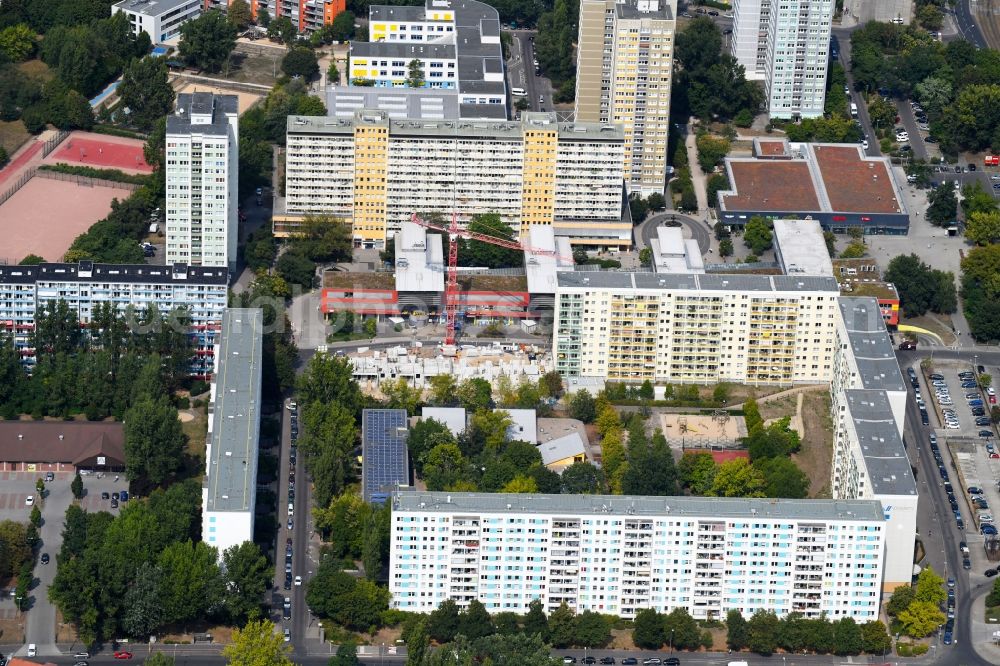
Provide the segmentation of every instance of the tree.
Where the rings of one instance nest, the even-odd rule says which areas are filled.
[[[272,19],[268,11],[264,8],[259,8],[257,16],[257,24],[264,28],[268,29]]]
[[[155,400],[147,397],[141,400],[126,412],[124,427],[126,462],[126,475],[129,480],[144,478],[155,484],[162,483],[181,467],[187,438],[178,419],[176,410],[163,397]]]
[[[132,61],[125,68],[117,93],[123,105],[129,109],[128,120],[138,128],[147,130],[153,127],[158,121],[173,109],[175,94],[168,78],[168,70],[165,58],[147,56]],[[234,0],[239,3],[245,0]]]
[[[593,422],[596,416],[595,401],[587,389],[580,389],[571,396],[569,404],[569,411],[570,417],[587,423]]]
[[[595,494],[601,492],[602,484],[600,470],[591,463],[586,461],[579,461],[565,468],[561,476],[561,483],[562,493],[569,494]]]
[[[440,643],[451,642],[459,632],[461,621],[457,605],[452,599],[446,599],[435,610],[431,612],[427,619],[427,632],[430,638]]]
[[[553,370],[546,373],[539,379],[539,388],[542,392],[544,396],[558,399],[563,395],[564,389],[562,377],[557,371]]]
[[[549,630],[548,620],[545,614],[542,603],[538,597],[529,602],[528,612],[525,616],[523,626],[523,633],[528,636],[539,636],[543,642],[548,642]]]
[[[281,42],[287,44],[291,43],[295,38],[297,34],[297,29],[287,16],[281,16],[271,19],[267,28],[268,36]]]
[[[705,173],[711,173],[717,165],[721,163],[724,157],[728,154],[730,147],[730,141],[724,138],[717,138],[712,136],[706,132],[698,134],[696,141],[699,165]]]
[[[957,214],[958,203],[955,195],[955,191],[949,182],[945,182],[930,192],[928,199],[929,203],[926,215],[928,220],[938,226],[947,226],[955,222]]]
[[[719,251],[720,257],[726,258],[733,255],[734,249],[733,244],[731,239],[727,238],[721,240],[719,244]]]
[[[834,653],[840,656],[852,655],[856,655],[861,652],[863,644],[862,632],[861,628],[852,617],[844,617],[834,623]]]
[[[71,491],[75,499],[81,499],[83,496],[84,487],[83,486],[82,478],[79,473],[79,471],[77,471],[71,484]]]
[[[765,497],[780,498],[801,499],[807,497],[809,488],[809,477],[788,457],[772,457],[755,461],[752,466],[758,470],[764,479],[764,485],[763,492]]]
[[[305,291],[313,288],[316,278],[316,268],[314,263],[307,257],[295,250],[290,250],[282,253],[275,266],[275,270],[287,283],[301,286]]]
[[[708,494],[713,485],[717,467],[710,453],[702,453],[684,452],[678,464],[679,478],[683,486],[687,488],[695,495],[704,495]]]
[[[408,63],[408,76],[406,80],[406,85],[411,88],[422,88],[425,84],[425,75],[423,69],[423,64],[420,60],[415,58]]]
[[[251,8],[246,0],[233,0],[228,5],[226,13],[227,20],[239,31],[245,31],[252,21]]]
[[[753,652],[766,656],[772,655],[777,646],[778,633],[780,626],[780,621],[774,612],[769,610],[758,609],[747,623],[748,637],[747,647]]]
[[[426,654],[430,644],[430,638],[427,631],[427,618],[422,618],[417,621],[415,626],[410,630],[408,634],[404,633],[404,637],[406,641],[407,653],[407,657],[406,666],[422,666]]]
[[[979,181],[975,181],[970,184],[964,185],[962,189],[962,198],[961,207],[967,218],[978,212],[983,213],[996,212],[998,209],[997,204],[992,194],[984,189]]]
[[[431,418],[424,418],[411,428],[407,440],[407,446],[416,471],[422,475],[424,459],[427,453],[436,446],[440,444],[457,444],[455,438],[444,423]]]
[[[861,625],[862,651],[869,654],[876,654],[887,651],[891,647],[892,641],[887,631],[884,623],[878,620],[872,620]]]
[[[0,53],[12,62],[21,62],[28,59],[34,52],[36,35],[27,24],[15,24],[0,30]]]
[[[971,214],[966,221],[965,236],[975,244],[983,246],[992,244],[1000,241],[1000,211],[992,210],[994,211],[984,212],[978,211]]]
[[[927,602],[933,604],[940,604],[944,602],[947,596],[944,587],[944,579],[937,575],[931,567],[927,566],[922,570],[918,576],[914,592],[914,601],[919,602]]]
[[[328,666],[361,666],[362,662],[358,659],[357,652],[357,645],[352,641],[347,641],[339,646],[336,654],[328,660]]]
[[[262,600],[270,584],[272,573],[266,557],[255,543],[248,541],[231,547],[222,552],[223,569],[226,587],[224,603],[230,618],[237,622],[258,619],[261,615]]]
[[[481,378],[472,378],[463,381],[458,385],[456,393],[459,401],[466,410],[474,413],[482,410],[489,409],[493,406],[492,393],[492,388],[489,382]]]
[[[915,589],[909,585],[902,585],[895,588],[887,604],[886,611],[889,616],[895,617],[909,606],[914,599],[915,595]]]
[[[211,72],[218,72],[235,47],[236,28],[228,22],[223,14],[216,10],[210,10],[195,19],[182,24],[180,29],[181,37],[179,45],[179,54],[191,66]]]
[[[645,247],[640,250],[639,256],[640,264],[644,266],[649,266],[652,261],[652,251],[650,247]]]
[[[227,658],[229,666],[261,666],[265,664],[269,666],[292,666],[290,646],[285,644],[282,636],[274,631],[274,626],[269,620],[261,620],[248,623],[241,629],[234,630],[231,643],[223,649],[223,655]]]
[[[452,487],[466,476],[467,462],[458,446],[454,444],[439,444],[428,452],[424,462],[424,477],[428,490],[446,490]]]
[[[905,634],[914,638],[921,638],[930,634],[945,622],[945,617],[938,605],[925,601],[913,601],[908,608],[901,612],[897,618]]]
[[[23,523],[6,520],[0,523],[0,576],[7,578],[12,577],[31,557],[31,546],[28,541],[27,528]]]
[[[649,209],[648,203],[640,197],[629,198],[629,209],[633,225],[637,225],[642,223],[648,217]]]
[[[646,200],[650,210],[655,211],[665,210],[666,206],[666,202],[664,196],[658,192],[654,192],[648,196]]]
[[[283,72],[292,78],[301,77],[306,80],[310,80],[318,76],[319,72],[319,68],[315,53],[311,48],[297,46],[290,49],[283,59],[281,67]]]
[[[350,40],[354,35],[355,28],[354,27],[356,20],[355,14],[350,11],[342,11],[335,16],[331,24],[331,36],[334,41],[339,42],[344,42]]]
[[[749,627],[747,622],[740,611],[735,609],[728,611],[726,619],[727,633],[727,645],[732,650],[740,651],[748,646],[750,638],[749,633]]]
[[[782,457],[787,456],[798,451],[800,447],[800,438],[797,432],[790,428],[790,417],[785,417],[765,427],[761,425],[750,429],[750,433],[743,441],[748,450],[751,461],[755,461],[765,458]]]
[[[765,480],[760,471],[753,467],[747,459],[738,458],[719,464],[710,493],[714,496],[725,497],[764,497]]]
[[[696,650],[700,647],[702,636],[696,621],[691,616],[685,608],[679,607],[674,609],[664,617],[663,637],[667,639],[669,645],[674,649]]]
[[[327,80],[329,85],[338,85],[340,82],[340,72],[338,68],[335,60],[331,60],[327,73]]]
[[[500,268],[521,267],[523,263],[523,253],[517,250],[510,249],[477,240],[467,240],[463,238],[459,242],[459,261],[461,266],[467,266],[493,268]],[[502,220],[499,214],[493,213],[474,215],[467,227],[468,231],[482,234],[509,241],[515,241],[514,232],[511,226]]]
[[[144,562],[137,570],[134,582],[129,586],[124,599],[125,612],[121,618],[122,628],[133,636],[149,636],[164,623],[164,614],[161,595],[163,573],[162,568],[149,562]]]
[[[759,255],[772,247],[772,241],[773,235],[770,222],[764,218],[759,216],[753,216],[748,221],[744,228],[744,243],[754,254]]]
[[[1000,127],[1000,85],[992,83],[968,85],[959,91],[954,102],[943,111],[942,123],[949,128],[952,139],[957,147],[967,152],[978,152],[987,148],[993,143],[997,127]]]
[[[897,256],[891,260],[885,273],[885,279],[893,283],[900,295],[901,305],[906,317],[920,316],[929,310],[942,313],[953,312],[957,302],[952,274],[934,269],[923,262],[914,254]]]
[[[872,122],[876,127],[889,128],[893,126],[897,112],[895,106],[890,102],[885,100],[880,96],[874,96],[868,105],[868,112]]]
[[[563,649],[572,646],[574,643],[576,632],[576,617],[574,611],[563,601],[560,605],[548,618],[549,632],[549,638],[552,646],[558,649]]]
[[[216,549],[204,542],[195,543],[190,541],[170,543],[159,555],[158,564],[163,572],[160,588],[160,592],[164,621],[170,623],[185,623],[204,616],[223,595],[224,585],[218,564],[218,554]]]
[[[633,622],[632,638],[635,645],[640,648],[644,649],[659,650],[665,642],[663,629],[664,625],[663,618],[655,609],[645,608],[638,611]]]
[[[531,493],[537,493],[538,489],[537,484],[533,478],[522,474],[518,474],[501,488],[501,492],[506,493],[524,494]]]
[[[465,610],[459,615],[458,632],[470,640],[473,640],[493,634],[495,630],[492,620],[489,613],[478,599],[473,599]]]
[[[167,655],[162,652],[154,652],[143,661],[144,666],[174,666],[175,662],[174,657]]]
[[[612,626],[607,616],[588,610],[582,613],[576,618],[574,640],[574,646],[595,648],[605,646],[610,642]]]

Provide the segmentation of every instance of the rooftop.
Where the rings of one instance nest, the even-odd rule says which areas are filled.
[[[350,58],[387,57],[394,57],[408,59],[418,58],[423,59],[456,59],[456,45],[447,43],[407,42],[386,41],[368,42],[351,41]]]
[[[192,0],[125,0],[115,3],[113,6],[125,10],[130,13],[139,14],[146,16],[160,16],[182,7],[192,4]],[[202,5],[198,1],[196,5]]]
[[[718,194],[722,209],[730,211],[813,213],[838,213],[906,214],[905,206],[900,203],[901,194],[893,178],[888,158],[867,156],[858,144],[787,143],[789,159],[774,159],[767,156],[726,158],[726,165],[732,189]],[[769,142],[757,142],[761,150],[770,150]]]
[[[833,275],[833,267],[821,228],[816,220],[773,220],[775,253],[785,275],[803,275],[826,276]]]
[[[0,462],[61,463],[85,466],[94,466],[100,456],[104,458],[107,465],[117,467],[125,464],[123,423],[107,422],[61,421],[0,421]]]
[[[880,502],[871,500],[808,500],[684,497],[680,496],[662,497],[634,496],[513,494],[497,493],[459,493],[402,491],[393,494],[393,511],[454,512],[564,514],[663,516],[698,519],[823,520],[852,522],[885,520]]]
[[[653,269],[658,273],[705,273],[704,261],[697,243],[694,239],[685,239],[680,227],[659,226],[655,237],[651,239],[652,259]]]
[[[444,120],[454,120],[459,118],[460,108],[458,94],[456,90],[335,86],[329,86],[326,90],[327,109],[330,116],[341,118],[353,118],[355,112],[364,109],[375,109],[387,112],[392,119]],[[386,9],[420,9],[413,7],[389,7]]]
[[[640,273],[592,271],[558,272],[559,286],[566,288],[619,289],[687,290],[714,291],[802,292],[809,291],[839,292],[838,286],[833,277],[807,276],[776,276],[743,274],[737,275],[713,274]]]
[[[899,300],[898,292],[893,285],[882,280],[879,269],[874,259],[870,258],[856,258],[852,259],[836,259],[832,261],[834,269],[834,275],[840,284],[842,293],[848,296],[861,297],[873,297],[885,300]]]
[[[161,266],[145,264],[96,264],[90,261],[82,261],[78,263],[44,263],[32,266],[12,265],[0,265],[0,284],[33,284],[40,281],[91,282],[173,284],[181,283],[226,286],[229,278],[228,269],[175,264],[170,266]]]
[[[464,275],[460,272],[457,280],[462,291],[515,292],[523,293],[528,291],[526,276],[488,275]]]
[[[383,503],[388,497],[390,492],[402,485],[409,485],[409,473],[407,441],[407,411],[402,409],[364,409],[362,415],[362,481],[363,497],[366,502]]]
[[[917,491],[910,464],[885,391],[877,390],[851,389],[845,391],[848,409],[855,428],[869,478],[872,492],[879,495],[916,495]]]
[[[174,113],[167,116],[167,134],[204,134],[220,136],[226,136],[230,131],[229,117],[238,116],[238,95],[216,94],[209,92],[197,92],[195,93],[182,93],[177,96]]]
[[[392,273],[384,272],[348,272],[328,270],[323,273],[322,287],[332,289],[367,289],[391,291],[395,289],[395,279]]]
[[[524,256],[528,291],[532,294],[554,294],[557,286],[556,270],[573,270],[572,249],[568,238],[555,236],[554,228],[550,225],[531,225],[528,229],[528,246],[539,252],[525,251]]]
[[[404,222],[393,240],[395,247],[395,289],[401,292],[440,292],[444,290],[445,278],[445,267],[443,255],[442,235],[437,233],[427,233],[427,229],[411,222]]]
[[[207,500],[206,511],[221,512],[252,512],[257,480],[261,394],[261,369],[262,359],[263,313],[261,309],[229,308],[225,312],[217,344],[215,375],[210,412],[211,421],[205,483],[207,487]]]
[[[546,466],[565,459],[585,454],[585,444],[580,434],[576,431],[558,438],[553,439],[537,446],[542,458],[542,464]]]
[[[424,407],[422,410],[422,419],[433,419],[445,425],[452,434],[456,437],[466,430],[466,410],[462,407]]]
[[[642,1],[636,0],[626,0],[616,3],[615,7],[618,18],[631,19],[650,18],[664,20],[670,20],[675,18],[673,9],[670,3],[663,0]]]
[[[755,156],[763,158],[771,158],[790,157],[788,142],[786,139],[772,139],[757,137],[753,141],[753,152]]]
[[[906,391],[902,376],[877,300],[870,297],[840,297],[838,302],[864,389],[878,389],[896,391]]]
[[[369,21],[378,21],[411,22],[433,21],[432,17],[427,17],[425,7],[421,6],[399,6],[371,5],[369,8]]]

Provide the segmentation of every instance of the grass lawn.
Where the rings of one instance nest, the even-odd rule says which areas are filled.
[[[0,121],[0,144],[7,152],[9,156],[13,156],[14,152],[30,139],[31,135],[20,120],[14,121]]]
[[[803,435],[800,451],[791,457],[810,479],[809,498],[830,498],[830,479],[832,463],[832,453],[833,423],[830,415],[831,399],[828,391],[803,391],[802,417]],[[786,416],[794,416],[796,412],[797,396],[789,395],[776,400],[760,403],[761,416],[766,420]]]
[[[183,410],[182,414],[193,414],[195,418],[188,420],[182,420],[182,427],[185,434],[188,438],[188,443],[186,449],[185,464],[186,468],[182,474],[184,478],[200,478],[204,475],[207,433],[207,420],[204,407],[195,409]]]

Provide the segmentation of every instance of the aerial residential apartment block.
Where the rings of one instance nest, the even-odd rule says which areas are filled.
[[[354,241],[357,246],[381,248],[416,213],[440,213],[450,218],[453,211],[463,225],[476,214],[497,213],[524,236],[533,225],[552,225],[557,235],[597,247],[628,247],[631,243],[631,224],[624,195],[622,165],[624,142],[621,129],[605,125],[558,122],[554,113],[525,113],[521,121],[395,120],[386,111],[358,111],[350,118],[289,116],[287,127],[286,185],[285,212],[289,215],[327,213],[352,222]]]
[[[236,95],[218,95],[206,92],[178,95],[175,112],[167,117],[165,160],[166,188],[166,263],[185,263],[198,266],[231,266],[235,264],[238,235],[238,101]]]
[[[780,617],[796,611],[807,617],[853,618],[860,622],[878,619],[886,533],[882,506],[876,501],[789,500],[577,495],[490,494],[399,491],[392,496],[389,585],[394,609],[427,613],[449,598],[462,608],[477,599],[491,612],[527,613],[529,603],[538,597],[549,614],[565,602],[575,612],[590,611],[633,618],[640,609],[651,608],[664,612],[683,607],[696,619],[718,619],[734,608],[748,617],[759,609],[774,610]]]
[[[132,32],[137,35],[141,32],[146,32],[154,44],[176,39],[180,36],[180,27],[186,22],[197,18],[201,15],[204,4],[203,0],[123,0],[112,5],[112,14],[123,13],[128,19]]]
[[[491,118],[507,119],[507,94],[498,11],[488,4],[474,0],[426,0],[423,7],[371,5],[369,9],[369,42],[351,42],[348,77],[352,85],[360,82],[378,87],[411,87],[417,83],[411,75],[410,64],[415,60],[419,64],[421,88],[458,91],[460,106],[485,105]]]
[[[232,308],[225,311],[216,358],[215,375],[211,387],[205,476],[202,489],[202,537],[207,544],[218,548],[220,557],[225,549],[253,540],[258,466],[263,326],[263,310]]]
[[[212,373],[215,338],[227,304],[228,270],[224,268],[191,267],[181,264],[170,266],[104,264],[82,261],[77,264],[47,263],[31,266],[0,266],[0,332],[10,333],[25,363],[34,364],[34,351],[30,345],[38,310],[62,299],[83,324],[89,323],[97,304],[110,303],[121,315],[132,311],[139,319],[151,305],[163,316],[178,308],[184,308],[196,341],[196,358],[192,360],[192,374],[205,377]]]
[[[619,125],[624,129],[625,143],[624,172],[629,191],[643,196],[663,192],[666,181],[667,161],[666,157],[673,65],[673,53],[677,5],[676,0],[581,0],[579,13],[575,113],[576,121]]]
[[[752,384],[828,383],[831,378],[834,348],[834,334],[839,288],[833,277],[785,275],[734,275],[693,273],[625,273],[585,272],[559,272],[553,328],[553,352],[556,370],[565,377],[595,377],[612,381],[678,383],[713,383],[727,381]]]
[[[732,51],[739,64],[744,66],[748,78],[763,79],[770,118],[807,118],[822,117],[824,110],[832,19],[835,8],[835,0],[736,0],[733,5],[733,28]]]

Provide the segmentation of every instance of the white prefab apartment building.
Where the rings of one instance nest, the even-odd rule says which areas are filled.
[[[235,263],[238,237],[238,103],[237,96],[198,92],[178,95],[175,113],[167,116],[165,160],[166,184],[166,262],[206,266],[231,266]]]
[[[886,592],[910,582],[912,573],[918,499],[916,484],[902,438],[907,392],[876,298],[844,297],[840,298],[834,373],[831,385],[832,415],[835,430],[831,485],[833,498],[842,499],[873,499],[881,503],[886,521],[885,533],[886,553],[883,587]]]
[[[179,37],[181,25],[200,16],[204,5],[203,0],[123,0],[112,6],[112,13],[122,13],[126,15],[133,33],[146,32],[154,44],[168,41]]]
[[[525,113],[520,121],[422,120],[396,120],[386,111],[364,110],[348,118],[290,116],[287,127],[286,190],[285,210],[288,214],[327,213],[351,221],[356,245],[381,248],[416,213],[456,214],[462,225],[479,213],[497,213],[516,230],[526,233],[532,225],[553,225],[557,233],[585,242],[629,246],[632,224],[623,218],[624,196],[622,164],[624,145],[622,129],[604,125],[557,122],[555,113]]]
[[[728,381],[751,384],[825,383],[831,381],[839,288],[833,277],[697,274],[584,272],[559,272],[554,319],[553,352],[557,371],[565,378],[579,376],[626,382],[710,383]]]
[[[226,268],[191,267],[179,264],[170,266],[111,264],[82,261],[77,264],[47,263],[31,266],[10,265],[0,267],[0,331],[11,335],[24,361],[29,364],[34,362],[31,338],[38,310],[62,299],[75,314],[81,323],[90,323],[96,305],[103,303],[112,304],[120,314],[126,315],[130,310],[140,319],[151,305],[164,316],[177,308],[184,308],[196,339],[197,356],[192,365],[192,373],[199,376],[211,374],[214,339],[227,304],[228,272]]]
[[[263,310],[232,308],[226,310],[216,354],[215,378],[211,385],[205,479],[202,490],[202,535],[205,542],[218,549],[220,557],[226,549],[253,539],[259,444],[263,318]]]
[[[677,4],[676,0],[581,0],[577,53],[575,116],[579,122],[610,123],[623,126],[625,137],[625,174],[630,193],[645,195],[663,192],[666,182],[666,158],[673,65],[673,50]]]
[[[491,612],[527,613],[529,603],[537,597],[549,613],[564,602],[578,613],[587,610],[630,618],[643,608],[665,611],[683,607],[696,619],[721,618],[732,608],[748,616],[758,609],[774,610],[780,617],[796,611],[808,617],[853,618],[861,622],[878,619],[886,521],[878,501],[776,500],[717,498],[400,492],[393,494],[389,582],[393,608],[428,613],[450,598],[463,608],[476,598]]]
[[[738,62],[745,67],[747,78],[763,79],[770,118],[817,117],[823,116],[834,0],[736,0],[733,6],[734,13],[732,51]]]

